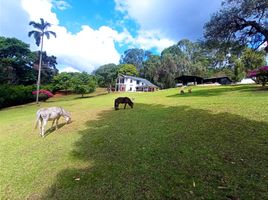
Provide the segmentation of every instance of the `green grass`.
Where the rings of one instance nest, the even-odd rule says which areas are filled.
[[[219,87],[193,87],[193,93],[179,94],[178,88],[149,93],[118,93],[102,95],[101,90],[85,99],[75,95],[52,98],[48,101],[41,104],[41,107],[54,106],[61,106],[72,113],[73,122],[67,125],[63,125],[64,119],[60,120],[61,128],[56,131],[49,131],[45,138],[39,137],[38,130],[34,130],[35,114],[38,108],[34,103],[0,110],[0,199],[136,199],[264,199],[268,199],[268,91],[258,86],[221,86]],[[117,111],[113,111],[113,102],[115,98],[122,95],[136,98],[134,108],[121,109]]]

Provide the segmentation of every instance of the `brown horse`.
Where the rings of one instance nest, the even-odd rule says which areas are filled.
[[[132,102],[130,98],[126,97],[117,97],[119,98],[115,99],[114,105],[114,109],[117,110],[119,110],[119,104],[125,104],[124,107],[125,110],[127,103],[132,109],[134,104],[133,102]]]

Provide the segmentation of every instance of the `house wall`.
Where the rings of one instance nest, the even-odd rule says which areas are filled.
[[[136,92],[136,87],[140,86],[144,86],[145,84],[143,82],[139,81],[129,78],[124,78],[124,83],[122,83],[120,82],[119,84],[119,80],[123,79],[121,76],[118,80],[117,78],[116,87],[116,89],[121,91],[123,90],[119,90],[123,87],[124,87],[124,90],[122,91],[131,92]]]
[[[125,78],[126,91],[135,92],[136,90],[137,83],[136,80],[134,80],[129,78]]]

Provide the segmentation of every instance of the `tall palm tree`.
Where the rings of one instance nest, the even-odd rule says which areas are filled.
[[[41,74],[42,56],[43,47],[43,43],[44,35],[49,39],[51,34],[56,37],[56,33],[52,31],[48,31],[47,28],[48,28],[52,25],[44,20],[43,18],[40,18],[41,23],[33,22],[35,21],[30,21],[29,25],[31,25],[36,29],[31,31],[28,34],[29,37],[33,36],[36,42],[36,45],[39,46],[41,42],[41,47],[39,61],[38,73],[37,88],[37,93],[36,102],[38,105],[39,101],[39,93]]]

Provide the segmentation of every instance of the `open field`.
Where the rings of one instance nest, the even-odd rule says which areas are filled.
[[[41,103],[41,107],[56,106],[61,106],[72,113],[73,120],[72,124],[64,125],[64,119],[60,120],[61,127],[58,131],[50,130],[45,138],[39,137],[38,130],[34,130],[35,114],[38,108],[34,103],[0,110],[0,199],[109,199],[232,199],[268,199],[268,90],[263,90],[258,86],[215,86],[213,87],[193,87],[193,93],[179,94],[178,88],[149,93],[123,93],[102,94],[100,90],[94,95],[84,98],[74,95],[51,98],[46,103]],[[135,97],[134,109],[121,109],[117,111],[113,111],[113,100],[119,96]]]

